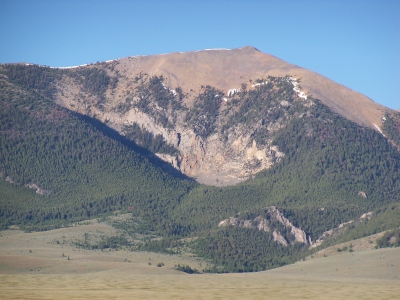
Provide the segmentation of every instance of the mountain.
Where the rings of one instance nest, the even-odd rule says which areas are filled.
[[[163,152],[153,147],[149,150],[188,176],[196,179],[200,182],[213,185],[231,185],[246,179],[273,164],[282,154],[270,143],[261,142],[253,138],[254,128],[235,128],[235,134],[229,136],[226,142],[219,132],[227,124],[222,112],[229,116],[229,110],[237,109],[241,103],[235,103],[235,94],[245,87],[249,90],[254,90],[258,82],[271,76],[278,78],[288,76],[300,95],[308,95],[318,99],[334,111],[357,124],[378,130],[382,130],[382,117],[387,113],[394,113],[390,109],[383,107],[364,96],[311,71],[287,63],[270,55],[264,54],[251,46],[232,50],[207,50],[185,53],[175,53],[163,55],[131,57],[79,67],[34,71],[40,73],[44,82],[48,76],[54,76],[51,82],[35,87],[42,95],[69,109],[99,120],[126,136],[130,136],[146,148],[152,144],[166,144]],[[226,101],[217,100],[213,108],[212,124],[205,125],[210,132],[201,137],[183,116],[185,109],[194,110],[201,97],[206,97],[213,93]],[[157,137],[157,141],[142,141],[145,135]],[[8,72],[9,76],[19,76],[16,67]],[[204,108],[197,109],[198,118]],[[25,69],[35,69],[37,66],[26,66]],[[161,97],[166,100],[162,103],[156,101]],[[263,126],[270,128],[275,125],[271,123]],[[266,122],[260,116],[257,122]],[[207,85],[214,88],[206,90]],[[192,119],[192,123],[201,121]],[[160,91],[163,86],[166,90]],[[255,160],[261,161],[260,165]]]
[[[115,239],[131,249],[174,252],[184,244],[195,254],[211,259],[213,267],[207,271],[257,271],[286,264],[322,247],[399,226],[400,180],[400,113],[379,105],[366,97],[317,74],[285,62],[251,47],[230,50],[212,50],[151,56],[131,57],[77,67],[57,68],[27,64],[0,64],[0,183],[1,199],[0,220],[3,228],[14,225],[29,230],[45,230],[120,211],[131,214],[131,219],[118,226],[122,233]],[[137,234],[145,235],[140,241],[135,238]],[[189,237],[198,237],[192,242],[187,242]]]

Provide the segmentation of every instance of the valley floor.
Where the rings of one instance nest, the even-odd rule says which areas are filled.
[[[213,275],[209,274],[191,275],[173,270],[174,264],[187,264],[200,270],[207,263],[194,257],[160,254],[145,252],[83,250],[69,244],[72,240],[81,238],[87,232],[104,234],[112,232],[113,228],[103,223],[92,224],[54,230],[46,232],[24,233],[17,230],[1,231],[0,242],[0,299],[200,299],[383,299],[396,299],[400,294],[400,248],[373,250],[374,243],[367,238],[352,242],[354,252],[343,251],[338,253],[336,248],[346,246],[340,245],[321,251],[304,261],[281,268],[258,273]],[[159,262],[164,262],[164,267],[156,267]]]

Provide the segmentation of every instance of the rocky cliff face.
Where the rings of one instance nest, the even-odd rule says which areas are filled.
[[[243,228],[251,228],[266,232],[266,233],[271,234],[272,239],[284,246],[288,246],[289,244],[300,243],[308,245],[312,244],[310,237],[301,229],[293,225],[275,206],[264,208],[263,214],[250,219],[243,219],[240,214],[236,217],[231,217],[220,222],[219,221],[218,227],[236,226]]]
[[[56,98],[58,103],[68,108],[100,120],[124,135],[136,135],[129,131],[133,124],[142,131],[146,131],[153,136],[160,135],[168,146],[177,149],[176,153],[154,153],[160,158],[190,177],[194,178],[201,183],[213,185],[232,185],[244,180],[277,162],[284,155],[272,141],[272,134],[282,127],[282,120],[290,103],[284,100],[270,105],[269,110],[278,116],[274,119],[266,117],[262,118],[257,115],[257,121],[249,120],[245,122],[233,119],[247,98],[245,93],[236,92],[227,94],[210,86],[204,87],[196,94],[178,94],[175,89],[167,88],[164,77],[150,76],[146,74],[138,74],[136,82],[132,82],[123,77],[119,77],[118,82],[119,87],[114,94],[108,90],[104,97],[107,100],[99,101],[99,97],[70,82],[70,78],[66,77],[58,84],[59,88]],[[271,138],[261,139],[255,137],[255,133],[261,130],[268,131]],[[294,84],[288,79],[289,86],[294,92]],[[259,87],[254,85],[253,90]]]
[[[239,213],[237,216],[226,219],[219,222],[218,227],[222,228],[232,226],[243,228],[248,228],[263,231],[271,236],[270,238],[282,245],[287,246],[296,243],[306,244],[311,249],[320,246],[325,241],[339,235],[351,224],[356,222],[361,223],[370,220],[373,216],[373,212],[368,212],[361,215],[358,219],[345,222],[336,227],[326,231],[314,241],[312,241],[310,236],[306,232],[292,224],[290,220],[285,217],[275,206],[264,208],[261,212],[251,212]]]

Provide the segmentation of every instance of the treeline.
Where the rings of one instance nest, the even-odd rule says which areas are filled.
[[[149,78],[148,76],[143,74],[136,81],[140,81],[135,92],[132,96],[140,99],[134,103],[134,106],[146,114],[152,117],[156,123],[166,128],[173,128],[176,121],[177,111],[183,109],[182,102],[184,96],[181,89],[178,88],[174,93],[163,84],[164,80],[163,76],[153,76]]]
[[[386,114],[383,120],[383,130],[384,132],[388,137],[390,139],[400,148],[400,113],[393,113],[393,115]]]
[[[43,96],[54,100],[54,96],[57,90],[55,84],[57,80],[61,78],[61,72],[56,69],[44,66],[33,65],[11,64],[7,64],[0,66],[0,72],[6,75],[10,81],[16,83],[25,87],[33,90],[37,92]]]
[[[377,247],[380,248],[395,247],[399,247],[400,245],[400,228],[396,228],[398,229],[388,231],[380,238],[376,240]]]
[[[217,126],[217,118],[220,112],[221,102],[222,104],[224,92],[223,92],[212,87],[207,85],[208,86],[203,86],[199,94],[195,99],[194,106],[189,111],[186,116],[185,120],[192,128],[196,135],[206,138],[212,134],[213,134]]]
[[[121,249],[121,247],[126,247],[131,246],[131,242],[124,236],[123,235],[113,236],[101,236],[101,237],[100,241],[92,242],[90,237],[88,233],[85,233],[84,237],[84,241],[78,241],[73,243],[75,246],[83,249],[92,250],[116,249]]]
[[[81,85],[84,91],[97,97],[98,99],[98,104],[105,103],[106,99],[106,92],[109,86],[114,87],[117,85],[118,79],[117,77],[110,77],[105,70],[94,67],[89,68],[87,67],[85,68],[78,68],[72,71],[68,70],[68,75],[73,78],[74,78],[77,83]]]
[[[57,92],[57,83],[65,77],[71,77],[76,83],[82,87],[82,91],[87,93],[96,97],[98,105],[106,103],[106,92],[108,88],[116,88],[118,81],[118,77],[116,76],[110,77],[105,70],[95,67],[91,67],[68,69],[58,69],[45,66],[13,64],[8,64],[0,66],[0,72],[6,75],[11,81],[29,89],[33,90],[42,96],[55,101],[55,95]]]
[[[208,235],[200,238],[193,242],[193,248],[198,255],[210,259],[214,265],[223,267],[222,271],[227,272],[252,272],[261,271],[282,266],[296,261],[304,256],[305,247],[299,244],[291,246],[285,247],[276,242],[266,233],[258,230],[234,227],[228,227],[227,229],[219,230]]]
[[[148,251],[162,253],[172,254],[176,254],[177,252],[176,248],[183,246],[183,242],[176,239],[177,238],[173,238],[165,237],[167,238],[157,239],[151,240],[137,243],[136,250],[143,251]]]
[[[163,153],[173,155],[179,155],[179,150],[174,147],[166,142],[162,134],[155,135],[139,125],[139,124],[135,122],[130,125],[125,125],[122,130],[126,138],[133,141],[137,144],[145,148],[154,153]]]
[[[275,132],[270,128],[279,128],[279,126],[285,126],[289,118],[293,118],[307,110],[302,101],[296,101],[297,97],[293,89],[293,85],[288,76],[284,77],[276,77],[268,76],[268,79],[260,79],[256,81],[256,86],[251,89],[247,89],[247,85],[243,84],[241,90],[229,98],[224,113],[224,120],[221,127],[221,133],[226,137],[231,133],[235,133],[238,126],[241,130],[246,129],[245,133],[251,135],[259,145],[265,145],[269,139],[274,138]]]
[[[183,265],[177,264],[179,265],[175,265],[174,269],[190,274],[198,274],[199,272],[196,268],[192,268],[188,265]]]

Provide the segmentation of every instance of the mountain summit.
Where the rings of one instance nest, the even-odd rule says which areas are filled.
[[[125,74],[136,74],[142,70],[149,75],[163,75],[166,79],[166,84],[171,87],[181,87],[184,91],[192,89],[197,90],[203,85],[211,85],[223,91],[227,92],[231,89],[239,88],[242,84],[258,78],[263,78],[269,76],[284,76],[289,75],[299,79],[303,91],[320,100],[338,113],[358,124],[375,128],[375,124],[380,127],[381,118],[388,109],[376,103],[367,97],[344,86],[336,83],[319,74],[289,63],[271,55],[263,53],[251,46],[229,50],[225,49],[210,49],[184,53],[174,53],[162,55],[131,57],[118,60],[117,69]]]

